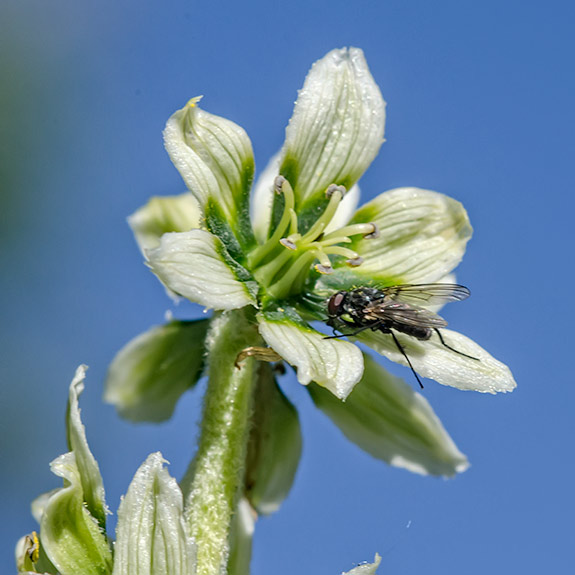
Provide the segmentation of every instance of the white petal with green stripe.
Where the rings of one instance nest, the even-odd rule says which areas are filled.
[[[333,339],[325,339],[325,335],[308,326],[292,314],[287,314],[280,311],[258,315],[259,331],[270,347],[292,366],[296,367],[299,382],[306,385],[313,381],[324,387],[341,399],[345,399],[359,380],[363,372],[363,359],[360,350],[353,344],[345,340]]]
[[[299,463],[302,447],[302,437],[297,410],[282,392],[276,382],[271,365],[261,361],[258,370],[258,380],[255,393],[256,400],[251,418],[252,424],[248,446],[245,475],[246,493],[248,500],[257,513],[266,515],[277,511],[291,489]]]
[[[194,98],[183,108],[174,113],[168,121],[164,133],[165,146],[173,163],[179,171],[187,186],[198,200],[204,211],[209,211],[216,206],[223,217],[236,232],[246,224],[250,188],[253,176],[254,164],[251,142],[245,131],[233,122],[224,118],[206,112],[198,107],[199,98]]]
[[[472,340],[457,332],[446,329],[440,330],[446,344],[461,353],[456,353],[442,344],[437,334],[433,334],[429,340],[423,341],[396,332],[396,336],[410,360],[416,372],[420,375],[434,380],[442,384],[464,390],[471,390],[485,393],[510,392],[517,386],[508,367],[494,358],[486,351]],[[358,339],[379,353],[400,364],[407,365],[406,360],[395,344],[392,336],[367,330],[356,337]],[[466,354],[472,357],[466,357],[460,354]]]
[[[426,399],[401,379],[390,374],[369,356],[364,355],[365,370],[362,378],[344,403],[318,386],[310,385],[308,389],[316,405],[339,427],[346,437],[371,455],[392,465],[422,474],[452,476],[468,467],[467,459],[457,448]]]
[[[373,563],[369,563],[365,562],[360,564],[356,567],[347,572],[341,574],[344,575],[375,575],[381,561],[381,556],[378,554],[376,554]]]
[[[472,232],[465,209],[459,202],[436,192],[415,188],[399,188],[382,193],[359,209],[351,220],[350,224],[373,222],[379,227],[380,236],[374,239],[355,239],[349,246],[363,257],[363,264],[354,270],[356,274],[387,283],[419,283],[436,282],[454,269],[460,261]]]
[[[161,239],[160,246],[147,252],[149,267],[170,290],[200,305],[219,310],[237,309],[255,303],[255,295],[257,291],[257,285],[245,270],[230,257],[219,238],[204,230],[195,229],[188,232],[164,234]]]
[[[181,395],[195,384],[201,375],[204,359],[204,342],[209,324],[209,319],[196,321],[173,321],[165,325],[154,327],[136,337],[120,350],[110,365],[105,384],[104,400],[115,406],[121,416],[132,421],[160,422],[170,418]]]
[[[334,183],[350,189],[375,158],[383,141],[385,118],[385,104],[380,91],[369,70],[362,51],[357,48],[335,49],[313,65],[299,94],[292,117],[286,131],[286,139],[282,153],[280,173],[288,179],[294,189],[300,207],[315,197],[322,196],[328,186]]]
[[[181,491],[175,479],[170,476],[164,465],[165,461],[160,453],[152,453],[137,471],[118,510],[117,540],[115,546],[114,568],[113,575],[193,575],[195,571],[195,557],[194,546],[188,534],[183,514],[183,499]]]
[[[280,153],[276,153],[270,160],[265,168],[259,175],[255,183],[250,205],[251,217],[255,236],[259,243],[263,243],[267,240],[270,230],[270,226],[274,196],[274,182],[279,173]]]
[[[87,367],[82,365],[77,368],[75,376],[69,388],[69,397],[67,409],[66,424],[68,447],[75,455],[75,461],[82,487],[83,498],[88,510],[103,529],[105,526],[107,509],[106,508],[104,487],[98,464],[91,451],[86,438],[85,429],[80,417],[80,411],[78,403],[78,399],[84,389],[84,381]]]
[[[173,232],[184,232],[199,227],[203,214],[198,202],[192,194],[186,193],[175,196],[154,197],[128,218],[128,222],[134,234],[139,247],[144,255],[147,250],[153,249],[159,246],[161,237],[164,233]]]
[[[109,545],[96,520],[90,513],[85,505],[81,477],[74,452],[70,452],[60,456],[51,463],[51,472],[64,479],[64,486],[50,494],[44,506],[41,517],[41,546],[52,563],[61,575],[106,575],[112,571],[112,555]]]

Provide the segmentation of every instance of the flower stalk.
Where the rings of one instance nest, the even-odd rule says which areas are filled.
[[[187,520],[191,536],[197,548],[197,575],[215,575],[224,571],[228,560],[230,527],[243,483],[253,395],[256,377],[255,360],[247,357],[238,367],[234,365],[237,355],[247,347],[261,344],[261,336],[248,320],[244,311],[235,311],[222,314],[214,320],[208,339],[208,358],[210,374],[204,402],[204,408],[197,454],[184,481],[183,489],[187,497]]]

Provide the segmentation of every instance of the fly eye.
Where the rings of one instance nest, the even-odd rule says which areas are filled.
[[[340,315],[343,310],[342,310],[345,297],[345,292],[338,292],[331,297],[328,303],[328,314],[332,317],[336,317]]]

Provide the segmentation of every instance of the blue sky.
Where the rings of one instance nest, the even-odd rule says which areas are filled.
[[[334,575],[379,552],[383,556],[380,573],[561,573],[571,564],[573,494],[574,380],[570,363],[574,313],[570,289],[573,282],[574,99],[572,24],[575,10],[567,1],[295,1],[283,5],[271,2],[149,2],[4,0],[0,9],[0,218],[2,303],[0,389],[2,524],[0,542],[1,563],[11,572],[13,544],[35,526],[27,508],[36,495],[58,485],[47,464],[65,450],[64,417],[67,387],[78,363],[91,365],[81,407],[91,446],[102,467],[110,508],[115,509],[133,474],[148,453],[160,449],[179,478],[193,451],[201,394],[186,394],[172,422],[159,426],[133,426],[122,421],[101,401],[102,383],[112,355],[133,336],[162,321],[170,305],[161,286],[143,264],[124,219],[151,196],[183,192],[183,184],[163,148],[161,131],[169,115],[193,96],[204,94],[203,108],[241,124],[251,136],[259,169],[280,146],[296,95],[311,63],[334,47],[361,46],[389,107],[385,145],[361,182],[365,199],[396,186],[412,185],[443,192],[463,202],[476,231],[457,276],[473,292],[470,300],[444,310],[452,327],[469,335],[512,368],[519,386],[511,395],[492,397],[454,390],[428,381],[423,392],[472,466],[466,473],[450,481],[418,477],[374,460],[351,444],[314,407],[292,376],[285,378],[283,388],[300,410],[304,435],[304,454],[293,491],[278,514],[257,523],[252,573]],[[175,310],[177,317],[198,317],[202,310],[185,303]],[[415,384],[409,371],[382,361],[391,370]]]

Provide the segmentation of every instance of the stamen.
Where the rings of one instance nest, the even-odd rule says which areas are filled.
[[[333,246],[325,249],[325,254],[339,255],[344,257],[348,259],[354,260],[360,257],[359,254],[352,250],[339,246]]]
[[[329,236],[324,236],[328,239],[315,240],[317,241],[313,243],[316,243],[322,247],[327,247],[338,244],[343,243],[350,243],[353,241],[349,237],[343,236],[344,237],[337,236],[331,237],[331,233]]]
[[[320,248],[321,249],[317,249],[311,250],[311,252],[319,261],[322,267],[327,269],[332,267],[330,258],[328,256],[326,252]]]
[[[335,238],[340,238],[343,236],[363,235],[365,239],[370,239],[368,236],[375,233],[379,234],[379,231],[376,225],[372,223],[362,223],[360,224],[355,224],[343,227],[333,231],[326,235],[323,239],[323,241]]]
[[[275,178],[274,183],[274,190],[279,196],[282,192],[282,189],[283,185],[286,180],[286,178],[280,175]]]
[[[290,243],[297,244],[301,239],[301,234],[297,233],[293,233],[295,234],[291,234],[286,238]]]
[[[279,299],[284,298],[291,293],[301,290],[307,276],[307,272],[315,258],[312,253],[308,252],[303,254],[298,258],[295,261],[287,271],[280,279],[270,286],[268,290],[270,294]],[[286,251],[283,253],[288,256],[292,256],[292,252]]]
[[[302,240],[306,242],[315,240],[323,231],[332,219],[343,197],[342,186],[336,186],[329,195],[329,202],[323,214],[320,216],[303,237]],[[327,188],[332,188],[333,184]]]
[[[373,231],[372,232],[365,235],[364,234],[364,239],[375,239],[380,237],[380,231],[378,227],[375,223],[371,222],[373,223],[368,224],[373,227]]]
[[[290,250],[295,251],[297,248],[296,244],[293,242],[288,238],[283,238],[281,239],[280,240],[280,244],[281,244],[285,247]]]
[[[341,186],[339,186],[335,184],[332,184],[327,188],[326,193],[326,198],[330,198],[334,192],[339,191],[342,193],[342,198],[346,193],[347,191],[345,187],[340,185]]]
[[[290,209],[290,224],[289,228],[290,236],[295,234],[296,232],[297,234],[298,226],[298,222],[297,215],[294,209]]]
[[[364,259],[360,256],[359,256],[356,258],[346,260],[346,263],[351,267],[357,267],[361,265],[363,263]]]
[[[332,273],[333,272],[333,268],[331,266],[327,267],[320,264],[317,264],[313,267],[315,267],[316,271],[324,275],[328,275]]]
[[[295,202],[294,192],[289,183],[283,176],[277,176],[274,182],[274,188],[277,193],[282,193],[284,197],[284,210],[281,219],[276,228],[271,238],[251,252],[249,259],[249,263],[252,269],[262,262],[273,250],[277,248],[278,243],[287,230],[288,226],[294,226],[294,217],[296,218],[295,225],[297,230],[297,217],[294,210]]]

